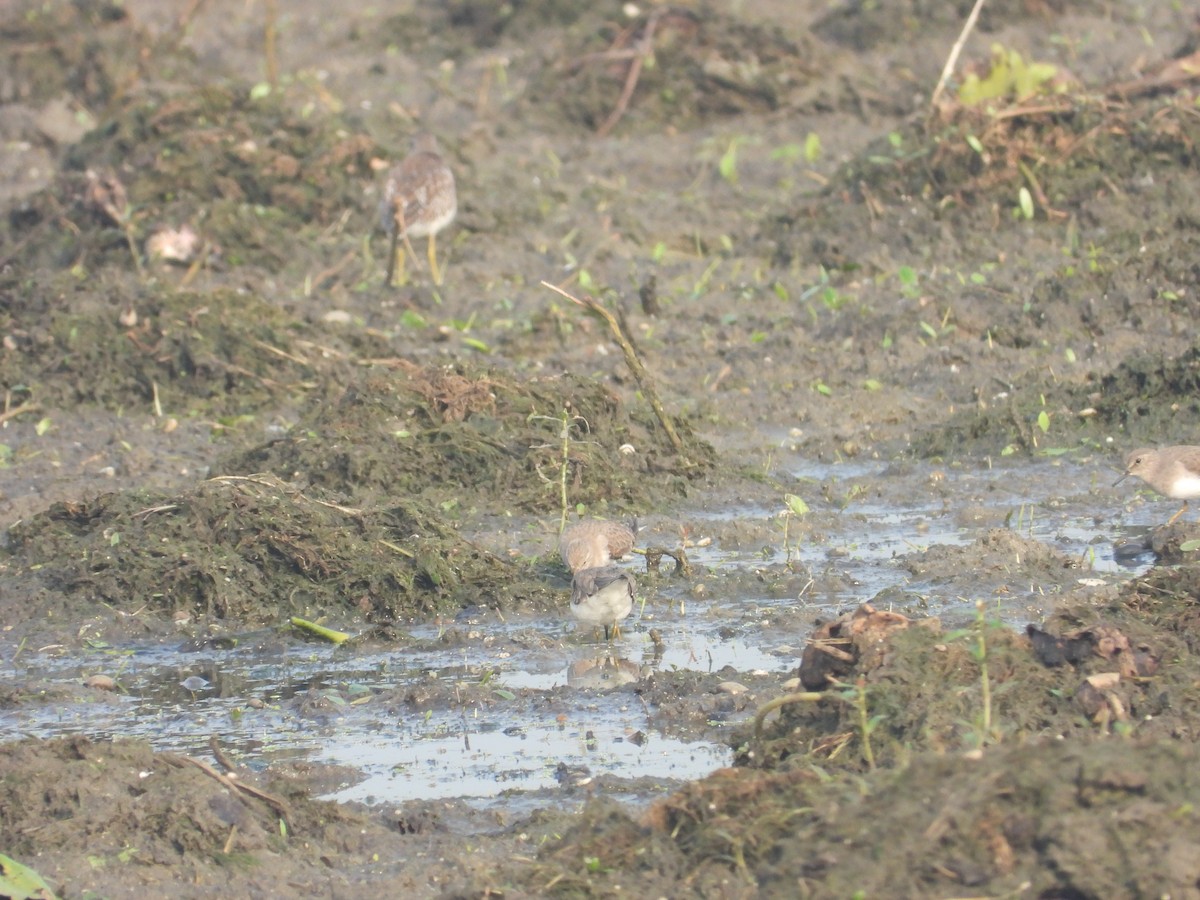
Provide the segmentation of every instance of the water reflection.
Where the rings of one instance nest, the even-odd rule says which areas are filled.
[[[575,660],[569,664],[567,672],[567,684],[572,688],[602,691],[608,691],[638,681],[650,672],[650,666],[644,667],[635,661],[609,655],[596,658]]]

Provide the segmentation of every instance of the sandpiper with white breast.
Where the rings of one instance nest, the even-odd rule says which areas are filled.
[[[1158,449],[1140,448],[1131,452],[1125,459],[1125,472],[1114,484],[1118,484],[1130,475],[1140,478],[1157,492],[1170,498],[1183,500],[1183,506],[1166,522],[1170,526],[1188,509],[1188,500],[1200,498],[1200,446],[1190,445],[1178,445]]]
[[[572,586],[571,610],[575,617],[584,623],[603,626],[606,641],[619,636],[619,622],[632,612],[636,588],[636,582],[632,574],[614,565],[606,565],[579,570],[575,573]]]

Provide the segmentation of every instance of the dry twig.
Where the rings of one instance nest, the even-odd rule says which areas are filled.
[[[654,412],[677,454],[684,455],[683,443],[676,430],[672,419],[667,413],[657,393],[657,389],[646,370],[629,336],[613,313],[593,298],[579,299],[558,287],[542,280],[542,285],[560,294],[578,305],[601,316],[608,324],[623,351],[626,363]]]
[[[638,82],[643,67],[647,58],[652,54],[654,35],[659,19],[667,8],[655,9],[648,18],[641,38],[633,54],[632,59],[621,94],[616,105],[608,117],[597,130],[597,137],[606,137],[622,118]]]

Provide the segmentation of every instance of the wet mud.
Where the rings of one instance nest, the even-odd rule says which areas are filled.
[[[331,17],[321,4],[22,3],[0,14],[0,371],[0,673],[0,894],[18,895],[22,863],[60,896],[969,896],[1196,896],[1197,527],[1192,516],[1163,527],[1177,504],[1116,476],[1132,447],[1196,441],[1195,64],[1188,13],[1163,4],[988,3],[947,89],[930,99],[970,4],[768,2],[595,7],[567,2],[391,4]],[[383,286],[388,241],[375,227],[382,176],[420,129],[436,133],[459,180],[459,218],[438,240],[447,278],[436,287],[417,259],[399,286]],[[579,517],[638,519],[638,604],[612,645],[572,622],[556,534]],[[550,287],[600,303],[616,324]]]

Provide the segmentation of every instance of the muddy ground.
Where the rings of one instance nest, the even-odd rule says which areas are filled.
[[[565,579],[552,548],[563,515],[639,516],[647,544],[685,556],[705,537],[725,551],[762,547],[763,564],[648,571],[642,586],[660,609],[700,595],[782,597],[772,626],[799,648],[823,622],[823,640],[789,681],[750,671],[642,673],[619,688],[650,717],[699,735],[724,720],[735,765],[633,806],[612,801],[607,781],[571,777],[534,812],[500,816],[447,800],[369,807],[315,800],[335,776],[321,767],[154,751],[146,739],[4,735],[0,755],[0,852],[36,870],[60,896],[878,896],[1199,897],[1195,526],[1187,520],[1113,552],[1123,516],[1142,502],[1132,484],[1111,488],[1125,451],[1144,444],[1193,442],[1198,408],[1195,23],[1190,10],[1159,2],[988,2],[939,103],[930,97],[971,4],[781,0],[734,4],[395,3],[331,15],[327,3],[12,3],[0,22],[0,288],[3,558],[0,709],[103,702],[103,686],[24,680],[26,661],[155,639],[217,656],[245,633],[323,617],[373,647],[412,647],[411,624],[470,621],[444,639],[467,641],[500,621],[562,618]],[[382,174],[420,128],[437,134],[459,179],[459,219],[440,239],[446,283],[433,286],[419,244],[403,285],[383,287],[386,241],[374,228]],[[925,542],[917,519],[892,583],[855,598],[840,541],[864,504],[902,510],[919,495],[969,535],[964,544]],[[1094,531],[1094,552],[1160,560],[1136,580],[1092,577],[1093,554],[1069,552],[956,487],[962,474],[995,472],[987,494],[1026,480],[1047,487],[1038,516],[1065,507]],[[605,324],[541,283],[620,309],[675,429],[669,434]],[[495,692],[458,686],[370,699],[387,710],[496,709]],[[849,478],[803,472],[858,461],[872,474]],[[565,710],[587,698],[574,687],[552,697]],[[870,599],[880,612],[835,620]]]

